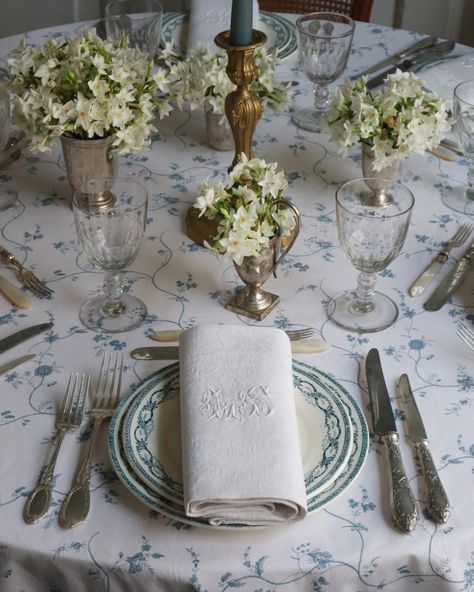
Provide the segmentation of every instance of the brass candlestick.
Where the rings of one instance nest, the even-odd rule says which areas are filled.
[[[242,152],[249,159],[253,158],[252,140],[256,125],[263,112],[262,102],[259,96],[248,88],[254,79],[257,72],[253,56],[254,49],[265,44],[267,37],[264,33],[253,29],[252,44],[245,46],[231,46],[230,41],[230,30],[218,34],[214,40],[217,46],[226,50],[228,54],[228,63],[226,72],[232,82],[237,86],[236,90],[227,95],[225,102],[225,110],[233,135],[235,147],[235,154],[232,164],[227,170],[231,171],[240,158]],[[196,208],[190,207],[186,214],[186,233],[197,244],[203,245],[205,241],[212,243],[212,239],[217,233],[218,217],[211,220],[204,217],[200,217]]]
[[[248,88],[256,75],[257,71],[253,55],[255,49],[265,44],[267,37],[263,32],[253,29],[252,44],[245,46],[230,46],[230,31],[224,31],[218,34],[214,40],[217,46],[226,50],[228,55],[228,63],[226,72],[231,81],[237,86],[236,90],[228,94],[225,100],[225,112],[233,134],[235,146],[235,155],[229,171],[236,165],[242,152],[250,159],[253,157],[252,140],[256,125],[263,112],[262,102],[259,96]]]

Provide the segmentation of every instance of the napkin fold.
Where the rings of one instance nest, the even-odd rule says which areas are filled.
[[[279,329],[228,325],[199,325],[180,335],[180,377],[184,500],[187,515],[206,519],[213,525],[228,524],[265,525],[303,519],[307,514],[305,485],[295,408],[290,341],[285,333]]]
[[[204,47],[213,46],[215,36],[219,33],[230,28],[232,0],[220,0],[217,4],[215,0],[190,0],[190,12],[187,42],[187,57],[200,45]],[[253,29],[259,29],[259,13],[258,0],[253,0]]]

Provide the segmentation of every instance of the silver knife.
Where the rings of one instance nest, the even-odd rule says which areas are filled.
[[[427,489],[427,506],[430,513],[435,521],[442,524],[446,523],[450,515],[451,507],[445,490],[441,482],[432,457],[427,436],[422,419],[413,394],[411,388],[408,376],[404,373],[399,380],[398,386],[401,397],[402,403],[406,416],[408,435],[417,453],[421,466]]]
[[[0,354],[7,350],[28,339],[40,333],[53,327],[53,323],[43,323],[26,328],[16,332],[7,337],[0,340]]]
[[[474,241],[472,241],[464,254],[452,270],[450,270],[437,287],[432,294],[424,304],[425,311],[438,311],[462,284],[471,270],[474,263]]]
[[[423,62],[436,57],[440,57],[449,53],[455,48],[455,41],[444,41],[433,46],[421,51],[412,58],[410,59],[406,59],[372,78],[367,83],[367,87],[370,89],[375,88],[383,84],[387,76],[394,73],[398,69],[406,71]]]
[[[418,512],[415,499],[407,478],[398,443],[399,438],[391,405],[383,374],[378,350],[374,348],[369,351],[366,360],[366,374],[371,405],[373,428],[374,432],[379,435],[386,448],[389,472],[392,515],[398,528],[405,532],[409,532],[415,527],[418,516]]]
[[[4,364],[0,366],[0,375],[4,374],[8,372],[12,369],[21,364],[34,358],[36,354],[28,354],[23,356],[22,356]]]
[[[401,51],[394,54],[381,61],[352,77],[354,79],[376,72],[392,64],[400,63],[409,56],[421,50],[435,45],[438,40],[438,38],[434,36],[430,36],[418,41],[417,42]]]

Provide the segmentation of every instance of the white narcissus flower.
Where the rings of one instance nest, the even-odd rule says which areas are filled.
[[[147,55],[129,46],[125,40],[115,43],[99,39],[95,30],[91,30],[78,37],[63,40],[49,39],[39,48],[27,45],[22,40],[9,61],[10,71],[8,86],[11,94],[13,118],[32,138],[32,147],[42,151],[48,148],[55,137],[67,133],[80,139],[91,139],[113,136],[113,145],[117,153],[139,152],[150,144],[150,134],[156,129],[154,125],[155,116],[164,117],[172,110],[171,99],[176,92],[179,79],[175,66],[169,62],[155,72]]]
[[[213,244],[204,245],[240,265],[245,257],[257,255],[264,246],[277,234],[286,235],[290,233],[296,223],[291,210],[287,210],[285,205],[280,202],[283,192],[288,185],[284,173],[277,170],[277,163],[267,163],[262,159],[249,159],[242,153],[240,159],[229,174],[226,187],[220,182],[210,187],[207,180],[201,186],[194,207],[199,210],[199,215],[212,219],[218,217],[218,229]]]
[[[413,153],[422,153],[438,145],[442,137],[450,128],[446,103],[441,97],[424,89],[423,81],[413,73],[397,70],[394,74],[387,76],[384,89],[372,91],[367,88],[367,77],[355,81],[347,80],[335,90],[327,110],[324,129],[338,146],[341,153],[345,154],[349,148],[362,141],[374,148],[374,170],[380,170]]]

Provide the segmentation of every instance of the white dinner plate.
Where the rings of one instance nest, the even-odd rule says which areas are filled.
[[[270,13],[261,11],[259,15],[261,29],[267,36],[266,50],[270,53],[276,49],[279,59],[284,59],[296,51],[297,47],[297,43],[296,32],[294,24],[287,19],[275,13]],[[173,43],[173,48],[175,52],[182,56],[186,56],[186,50],[189,20],[189,12],[170,12],[163,15],[162,38],[164,42]]]
[[[426,87],[440,95],[450,103],[452,103],[454,89],[457,84],[465,80],[470,80],[474,79],[474,53],[469,54],[454,56],[449,55],[442,58],[438,58],[417,68],[414,69],[419,77],[423,79]]]
[[[187,517],[183,505],[172,501],[158,494],[141,481],[130,466],[124,453],[122,443],[123,422],[129,407],[136,397],[149,387],[149,381],[154,379],[162,373],[172,377],[179,367],[177,363],[160,370],[138,384],[125,395],[118,407],[111,420],[108,439],[109,451],[113,467],[118,477],[125,487],[139,500],[155,511],[177,521],[191,525],[211,528],[228,529],[257,528],[246,525],[231,525],[211,526],[206,520]],[[323,491],[308,500],[308,512],[312,513],[321,508],[345,491],[356,478],[363,466],[368,452],[368,428],[362,411],[351,395],[333,379],[322,372],[301,362],[293,360],[293,368],[296,376],[302,376],[305,381],[309,375],[316,375],[320,380],[325,382],[328,388],[336,394],[340,395],[348,412],[352,427],[352,443],[350,456],[340,475]]]
[[[130,465],[140,480],[157,493],[178,503],[184,504],[183,497],[181,451],[181,433],[179,399],[179,368],[155,374],[135,397],[130,405],[123,421],[122,438],[124,452]],[[340,474],[349,458],[352,442],[352,424],[340,394],[331,389],[325,379],[316,374],[301,370],[294,374],[295,397],[307,497],[310,498],[327,488]]]

